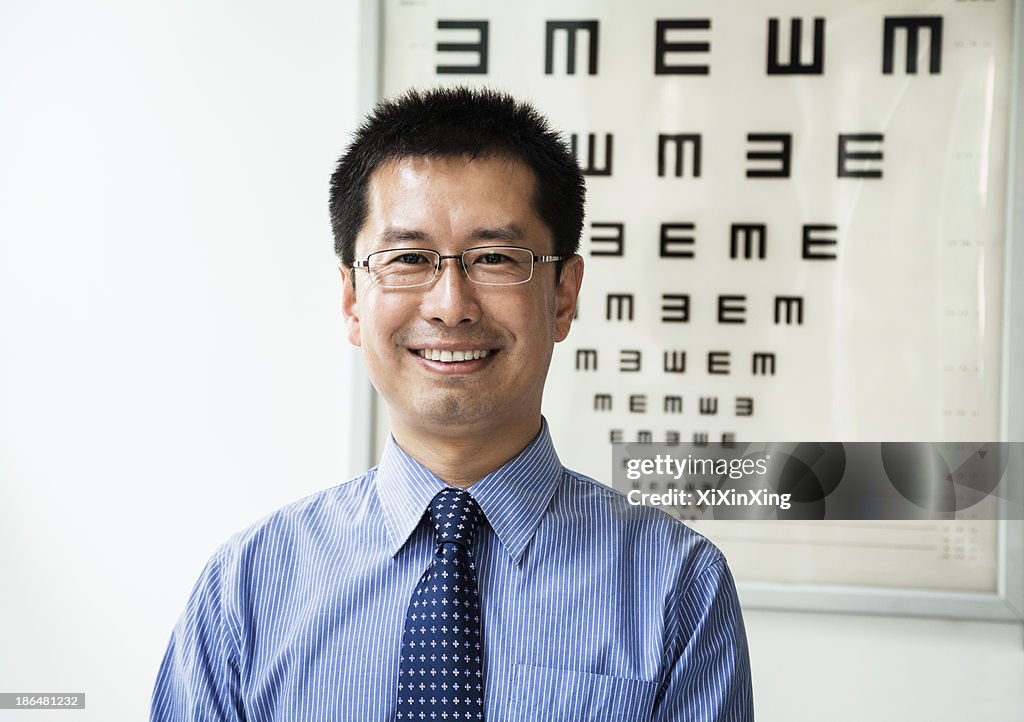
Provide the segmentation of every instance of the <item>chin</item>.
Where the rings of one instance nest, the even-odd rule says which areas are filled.
[[[467,399],[464,394],[446,394],[439,397],[426,400],[414,409],[413,415],[435,426],[433,430],[437,433],[443,433],[444,428],[436,428],[437,425],[452,427],[478,423],[486,419],[493,414],[494,410],[491,405],[479,403],[481,399],[477,398]]]

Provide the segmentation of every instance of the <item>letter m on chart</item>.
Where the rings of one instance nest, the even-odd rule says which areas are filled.
[[[576,74],[577,47],[578,33],[582,31],[586,34],[588,49],[588,75],[596,75],[598,70],[598,52],[599,22],[595,20],[579,20],[575,21],[546,21],[545,50],[545,75],[554,75],[554,51],[556,32],[563,31],[567,39],[566,44],[566,74],[571,75]]]
[[[576,350],[575,359],[575,367],[577,371],[596,371],[598,367],[598,354],[596,349],[587,349],[581,348]]]
[[[943,16],[900,16],[898,17],[885,17],[884,22],[883,51],[883,74],[893,74],[896,30],[904,29],[906,36],[906,74],[917,74],[919,40],[922,30],[928,30],[929,48],[929,74],[937,74],[941,73],[941,63],[943,24]]]

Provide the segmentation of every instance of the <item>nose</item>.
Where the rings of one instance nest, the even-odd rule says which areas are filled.
[[[477,297],[476,286],[466,275],[459,256],[442,256],[439,262],[440,266],[437,277],[424,293],[422,305],[423,314],[433,322],[438,322],[450,327],[473,324],[480,320],[481,312]]]

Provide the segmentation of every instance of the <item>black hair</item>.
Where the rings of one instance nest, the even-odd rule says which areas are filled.
[[[521,162],[532,171],[535,181],[533,209],[554,236],[554,254],[569,257],[578,251],[584,213],[585,183],[578,164],[563,139],[534,107],[498,90],[456,87],[423,91],[411,90],[396,98],[379,102],[359,129],[331,175],[329,209],[336,253],[346,266],[353,264],[355,240],[367,217],[367,184],[375,170],[388,161],[410,157],[505,157]]]

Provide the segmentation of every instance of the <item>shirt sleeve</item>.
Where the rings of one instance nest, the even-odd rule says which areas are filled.
[[[206,566],[190,596],[185,611],[172,632],[171,639],[159,669],[153,694],[150,718],[151,722],[237,722],[245,719],[240,693],[237,646],[232,640],[225,602],[225,587],[222,577],[222,550]]]
[[[750,665],[746,637],[734,581],[724,559],[720,558],[705,569],[669,601],[667,639],[667,673],[655,705],[653,719],[657,722],[750,722],[754,719]]]

